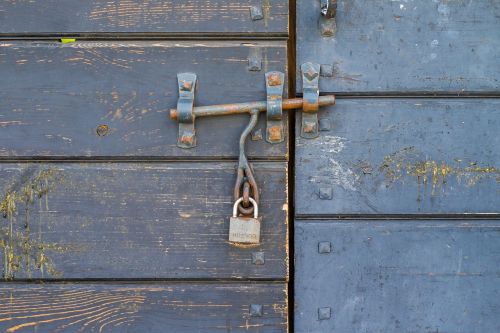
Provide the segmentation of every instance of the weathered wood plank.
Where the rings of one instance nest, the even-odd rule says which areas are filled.
[[[0,331],[5,332],[133,332],[257,332],[287,332],[287,323],[286,284],[208,284],[173,283],[173,284],[138,285],[124,284],[63,284],[36,285],[16,284],[0,284]],[[262,316],[250,315],[251,304],[262,305]]]
[[[86,279],[90,278],[137,279],[163,278],[168,279],[287,279],[287,204],[285,163],[254,163],[255,177],[260,185],[261,195],[260,213],[263,217],[260,245],[253,247],[236,247],[228,243],[228,229],[233,203],[232,196],[236,172],[236,163],[80,163],[0,164],[1,211],[3,215],[1,228],[0,251],[4,278]],[[252,257],[255,252],[263,252],[266,260],[263,265],[253,264]]]
[[[295,328],[295,332],[371,332],[375,333],[418,332],[452,332],[459,333],[500,331],[498,316],[500,309],[500,221],[458,221],[350,221],[296,222]],[[331,242],[331,252],[318,254],[318,242]],[[319,320],[318,314],[319,308],[330,308],[331,319]],[[328,309],[323,309],[323,313],[328,314]]]
[[[0,7],[0,34],[49,34],[72,33],[78,34],[91,33],[227,33],[235,34],[242,33],[275,33],[286,34],[288,30],[288,1],[269,0],[259,1],[242,0],[220,1],[192,0],[151,1],[131,0],[114,0],[110,1],[100,0],[87,1],[71,0],[44,0],[42,1],[3,1]],[[252,20],[250,10],[252,6],[260,7],[262,11],[262,20]]]
[[[177,106],[177,72],[194,72],[199,76],[195,104],[205,105],[266,100],[265,78],[264,73],[269,70],[286,71],[286,42],[230,42],[212,41],[196,42],[80,42],[69,44],[42,42],[0,42],[0,71],[4,79],[0,82],[0,156],[5,158],[38,156],[89,157],[132,156],[169,158],[190,157],[237,157],[239,136],[250,118],[246,115],[196,119],[198,146],[193,149],[181,149],[176,146],[178,127],[177,123],[169,118],[168,110]],[[287,143],[271,145],[261,139],[248,143],[248,155],[255,157],[286,158]],[[262,58],[262,71],[248,71],[248,57]],[[265,116],[261,114],[261,121],[258,126],[265,134]],[[96,132],[100,125],[107,125],[107,131]]]
[[[442,0],[428,1],[345,0],[338,1],[337,22],[337,34],[333,37],[322,37],[318,25],[320,14],[320,1],[297,1],[297,65],[309,61],[333,66],[333,71],[327,70],[333,76],[320,79],[320,91],[353,93],[354,92],[397,93],[413,92],[418,93],[461,93],[500,92],[500,68],[499,64],[500,42],[500,4],[499,0],[451,1]],[[301,76],[297,75],[297,91],[301,93]]]
[[[297,132],[296,149],[296,215],[324,214],[426,214],[499,213],[500,191],[500,99],[340,99],[336,106],[319,111],[323,129],[331,125],[330,131],[322,131],[319,138],[312,140],[301,139]]]

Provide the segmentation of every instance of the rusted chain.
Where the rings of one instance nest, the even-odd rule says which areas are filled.
[[[257,184],[254,177],[252,168],[247,159],[245,152],[245,143],[248,136],[255,127],[257,123],[259,114],[259,110],[254,109],[250,111],[251,116],[249,124],[242,133],[240,138],[239,145],[240,152],[239,157],[239,162],[236,182],[234,190],[234,199],[235,201],[242,197],[248,196],[248,198],[253,197],[257,204],[259,203],[259,192]],[[253,205],[247,208],[240,204],[238,206],[239,212],[244,215],[248,215],[252,214],[254,209]],[[243,188],[243,195],[240,194]],[[247,186],[248,190],[245,189]]]

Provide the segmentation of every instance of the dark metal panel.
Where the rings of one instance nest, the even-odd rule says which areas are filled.
[[[321,214],[432,214],[499,213],[500,185],[500,99],[340,99],[335,107],[325,108],[320,111],[320,137],[313,140],[300,139],[298,132],[296,142],[296,212],[298,216]]]
[[[500,69],[498,56],[500,49],[500,6],[499,0],[451,1],[441,0],[431,1],[339,0],[336,18],[337,33],[332,37],[322,37],[318,22],[320,15],[320,0],[297,1],[297,71],[302,63],[310,61],[326,65],[324,73],[329,76],[320,79],[320,90],[326,92],[360,93],[365,92],[391,92],[395,93],[414,92],[429,93],[500,92]],[[301,92],[300,76],[297,76],[297,91]]]
[[[500,221],[416,221],[352,221],[296,222],[295,233],[296,276],[295,283],[295,332],[371,332],[375,333],[424,332],[453,332],[457,333],[486,332],[492,333],[500,331],[498,316],[500,309]]]
[[[32,163],[0,165],[0,210],[2,214],[0,232],[0,255],[4,278],[87,279],[105,278],[122,279],[150,279],[155,278],[182,279],[287,279],[287,203],[285,163],[254,163],[254,172],[261,189],[260,213],[262,217],[261,244],[256,246],[239,247],[229,244],[229,220],[233,206],[232,194],[236,173],[236,163]],[[264,263],[256,262],[261,253],[264,257]]]
[[[42,0],[40,1],[3,1],[0,7],[0,34],[49,34],[74,33],[78,34],[93,33],[230,33],[277,33],[286,34],[288,30],[288,0],[236,0],[226,1],[204,0],[172,0],[168,1],[158,0],[149,1],[131,0],[126,1],[114,0],[95,0],[91,1],[69,0]]]
[[[129,284],[50,284],[46,285],[6,284],[0,285],[0,331],[5,332],[96,332],[178,332],[182,333],[203,332],[264,332],[287,333],[286,284],[253,284],[167,283],[154,285],[144,284],[133,285]]]
[[[80,42],[69,44],[46,42],[0,42],[0,70],[3,78],[0,82],[0,156],[6,158],[37,156],[48,157],[106,157],[129,156],[172,158],[187,157],[208,157],[225,158],[238,156],[238,140],[250,117],[245,115],[196,120],[198,147],[191,149],[178,149],[177,144],[178,123],[169,119],[168,109],[176,107],[178,97],[177,72],[195,72],[198,76],[198,87],[195,99],[196,105],[205,105],[266,100],[265,72],[272,70],[286,71],[287,57],[286,42],[238,42],[206,41],[202,42],[163,41],[159,42]],[[253,157],[286,158],[287,142],[273,145],[259,139],[249,141],[248,154]],[[261,71],[249,71],[249,59],[257,58]],[[257,127],[265,134],[265,114]]]

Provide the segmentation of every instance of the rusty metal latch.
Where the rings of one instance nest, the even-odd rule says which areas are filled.
[[[267,112],[271,111],[267,118],[272,122],[280,118],[283,110],[294,110],[304,108],[305,113],[313,113],[317,112],[317,108],[323,106],[334,105],[336,100],[334,95],[319,96],[318,86],[320,66],[318,64],[306,63],[302,67],[307,68],[304,89],[304,98],[282,99],[280,93],[274,91],[274,89],[268,91],[268,100],[264,101],[204,106],[193,106],[196,81],[196,75],[192,73],[184,73],[178,74],[179,88],[179,101],[176,109],[170,109],[170,118],[179,122],[179,129],[178,146],[182,148],[192,148],[196,146],[195,125],[196,118],[210,116],[223,116],[228,115],[250,113],[254,110],[261,112]],[[282,142],[284,135],[278,140],[272,140],[280,137],[269,133],[268,141],[272,143]],[[271,87],[280,89],[282,94],[281,85]],[[284,75],[279,75],[283,83],[284,79]],[[273,125],[268,124],[267,129],[272,128]],[[271,75],[266,76],[273,80]],[[307,137],[317,137],[313,136],[307,135]],[[305,129],[306,134],[309,129]]]
[[[194,122],[195,118],[193,113],[195,90],[197,77],[196,74],[190,73],[180,73],[178,76],[178,83],[179,97],[177,105],[177,114],[179,125],[178,146],[182,148],[191,148],[196,146],[196,139]]]
[[[321,16],[319,19],[319,26],[321,31],[321,35],[325,37],[330,37],[335,35],[337,29],[336,25],[337,5],[337,0],[320,0],[320,4]]]
[[[320,106],[334,105],[336,100],[334,95],[324,96],[319,96],[319,82],[320,64],[306,63],[301,66],[303,78],[303,98],[283,99],[285,76],[282,72],[266,72],[266,79],[267,101],[194,107],[194,98],[196,83],[196,75],[192,73],[178,73],[179,97],[177,109],[170,109],[170,118],[179,122],[178,146],[182,148],[192,148],[196,146],[195,121],[196,117],[211,116],[218,116],[247,113],[251,115],[249,124],[242,133],[239,142],[240,154],[236,181],[233,194],[235,211],[231,219],[230,242],[237,243],[259,244],[261,219],[257,213],[259,201],[259,190],[250,164],[245,153],[245,144],[248,136],[257,124],[260,112],[267,112],[266,141],[274,144],[284,141],[283,110],[303,109],[301,135],[305,138],[315,138],[319,135],[317,111]],[[255,213],[253,218],[247,217]]]
[[[319,132],[318,128],[319,126],[317,113],[319,108],[319,87],[320,65],[309,62],[302,64],[301,68],[303,85],[303,100],[304,98],[301,128],[301,137],[311,139],[319,136]]]
[[[282,111],[282,97],[284,89],[284,74],[280,72],[270,72],[266,74],[267,104],[267,119],[266,140],[270,143],[278,143],[284,141],[284,132],[282,118],[283,120]]]

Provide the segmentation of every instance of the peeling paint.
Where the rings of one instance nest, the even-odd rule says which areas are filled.
[[[392,154],[385,156],[383,162],[378,168],[385,176],[386,187],[390,187],[394,182],[404,182],[404,177],[408,175],[416,179],[419,186],[419,192],[418,199],[421,200],[421,184],[425,187],[431,184],[431,195],[434,196],[438,194],[438,189],[444,187],[450,178],[454,177],[457,183],[470,187],[474,186],[483,179],[492,178],[499,182],[500,170],[494,166],[488,165],[482,165],[477,162],[472,162],[464,163],[462,159],[455,159],[453,163],[446,161],[439,161],[426,158],[424,155],[413,147],[406,147]]]

